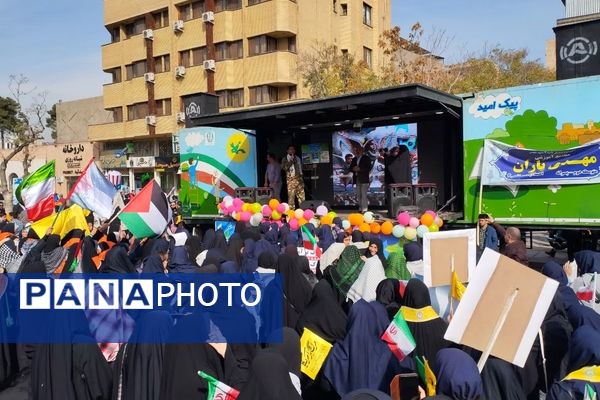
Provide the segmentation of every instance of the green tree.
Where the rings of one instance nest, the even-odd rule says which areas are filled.
[[[536,112],[532,110],[528,109],[522,115],[518,115],[506,122],[505,127],[510,136],[516,137],[537,136],[555,136],[557,131],[557,119],[554,117],[550,117],[547,112],[543,110]]]
[[[56,141],[57,137],[57,131],[56,108],[57,104],[55,103],[49,111],[47,112],[48,116],[46,119],[46,125],[51,131],[51,138]]]
[[[45,92],[36,92],[35,88],[29,88],[29,79],[22,75],[16,76],[12,74],[9,78],[9,89],[12,95],[12,101],[4,101],[0,121],[0,129],[4,130],[10,135],[12,144],[10,149],[4,150],[0,153],[0,190],[5,200],[4,205],[7,212],[12,211],[12,191],[8,183],[7,170],[8,163],[19,153],[23,153],[23,160],[24,176],[28,176],[30,163],[29,146],[42,138],[42,134],[45,128],[45,120],[47,112]],[[26,109],[22,106],[26,100],[30,106]]]
[[[14,99],[7,97],[0,97],[0,148],[4,149],[7,139],[20,129],[21,122],[19,118],[20,108],[19,104]]]
[[[300,54],[299,70],[305,87],[309,89],[312,98],[319,98],[335,96],[348,93],[362,92],[375,89],[380,87],[379,77],[364,62],[356,60],[352,54],[342,52],[334,45],[329,45],[322,42],[316,42],[309,51]]]

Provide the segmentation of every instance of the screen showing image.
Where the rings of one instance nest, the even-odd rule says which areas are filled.
[[[340,206],[354,206],[358,204],[355,177],[350,167],[359,147],[363,149],[364,155],[370,157],[373,165],[370,174],[370,183],[368,193],[369,206],[386,206],[385,194],[386,170],[387,169],[387,183],[418,183],[417,128],[417,123],[410,124],[394,125],[363,129],[359,132],[349,130],[334,132],[332,136],[334,204]],[[398,148],[398,155],[391,153],[394,148]],[[387,153],[380,151],[387,149]]]

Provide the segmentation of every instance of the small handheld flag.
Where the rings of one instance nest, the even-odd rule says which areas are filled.
[[[301,372],[314,380],[317,376],[329,353],[332,347],[330,343],[320,337],[309,329],[305,327],[300,341],[301,345],[302,360],[301,365]]]
[[[401,312],[399,310],[382,336],[381,339],[386,342],[389,348],[399,360],[402,360],[416,348],[416,343],[404,318]]]
[[[436,392],[437,380],[435,375],[430,367],[428,362],[426,358],[417,356],[415,359],[418,374],[422,381],[426,386],[427,396],[435,396]]]
[[[208,382],[208,391],[207,400],[235,400],[239,395],[239,391],[227,385],[208,374],[202,371],[198,371],[198,375],[204,379]]]
[[[461,300],[463,296],[466,289],[466,288],[463,283],[459,280],[457,273],[454,270],[452,273],[451,292],[451,296],[455,299],[459,301]]]

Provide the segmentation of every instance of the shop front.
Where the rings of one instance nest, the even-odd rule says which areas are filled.
[[[90,142],[77,142],[58,145],[53,145],[54,149],[53,153],[56,161],[56,193],[66,196],[69,191],[90,161],[99,155],[99,144]]]

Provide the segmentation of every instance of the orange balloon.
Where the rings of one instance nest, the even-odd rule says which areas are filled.
[[[370,224],[370,230],[372,234],[376,234],[380,233],[381,229],[381,227],[378,223],[374,222]]]
[[[348,219],[352,226],[362,226],[360,225],[364,223],[364,218],[362,214],[356,213],[352,213],[354,214],[350,214]]]
[[[276,199],[271,199],[268,204],[271,209],[274,210],[276,209],[279,204],[279,201]]]
[[[364,233],[366,233],[370,232],[370,225],[366,223],[362,223],[359,228],[360,231]]]
[[[308,221],[303,217],[298,220],[300,226],[302,226],[306,224],[307,224]]]
[[[428,227],[432,225],[434,221],[434,217],[430,214],[423,214],[420,219],[421,224],[422,224]]]
[[[393,224],[389,221],[385,221],[381,226],[381,233],[385,235],[391,235],[393,230]]]
[[[332,225],[333,223],[333,219],[330,215],[326,215],[321,218],[321,224],[324,225]]]

